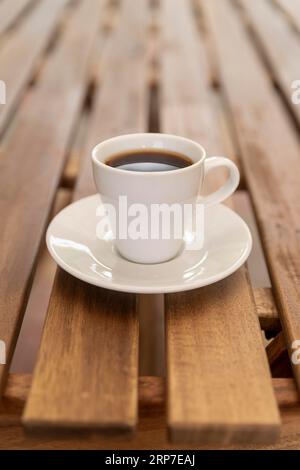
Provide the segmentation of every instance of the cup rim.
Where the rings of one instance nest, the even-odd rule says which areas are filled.
[[[196,166],[200,166],[204,161],[206,157],[206,152],[203,146],[196,142],[191,139],[176,135],[172,134],[158,133],[133,133],[129,134],[125,134],[112,137],[103,141],[99,143],[93,148],[92,153],[92,159],[93,163],[100,167],[104,168],[108,171],[112,171],[115,173],[130,175],[141,178],[141,177],[168,176],[177,174],[185,172],[195,168]],[[133,140],[138,137],[140,138],[144,136],[156,138],[164,138],[175,141],[179,141],[187,143],[192,145],[198,148],[202,155],[200,159],[188,166],[183,168],[179,168],[172,171],[161,171],[151,172],[149,171],[141,172],[130,170],[125,171],[116,167],[112,167],[101,161],[97,157],[97,153],[101,148],[114,141],[114,142],[119,140],[128,139]],[[145,146],[144,149],[151,148]]]

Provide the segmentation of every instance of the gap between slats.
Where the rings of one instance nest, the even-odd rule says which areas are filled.
[[[34,5],[30,13],[4,43],[0,49],[0,62],[1,78],[6,84],[7,95],[6,104],[0,108],[0,135],[3,133],[26,87],[29,84],[37,69],[43,53],[46,49],[58,25],[59,18],[68,0],[57,0],[54,5],[52,0],[46,0]]]
[[[266,290],[262,290],[261,292],[261,295],[265,295],[263,294],[262,293],[264,293],[268,292],[267,296],[268,300],[270,296],[269,293],[269,291],[268,290],[264,291]],[[72,181],[70,180],[74,179],[74,173],[73,171],[73,176],[70,176],[72,177],[68,180]],[[72,172],[71,173],[72,175]]]

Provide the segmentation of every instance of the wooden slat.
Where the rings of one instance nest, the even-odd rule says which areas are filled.
[[[300,64],[298,59],[300,56],[300,41],[299,34],[294,31],[286,19],[278,9],[267,0],[253,0],[250,2],[246,0],[239,0],[246,12],[255,35],[256,35],[270,65],[274,78],[280,87],[285,97],[287,102],[299,123],[300,123],[300,107],[292,103],[292,95],[294,91],[291,84],[300,77]],[[299,5],[299,13],[300,11],[300,3]]]
[[[236,210],[248,225],[252,234],[253,244],[251,252],[247,262],[250,280],[253,288],[264,287],[271,287],[271,283],[260,237],[256,221],[251,202],[249,193],[246,191],[237,190],[234,196]]]
[[[44,323],[55,276],[56,270],[56,264],[50,256],[45,243],[43,240],[37,262],[37,265],[32,284],[21,329],[19,334],[10,369],[10,373],[31,373],[35,365]],[[57,192],[51,213],[51,217],[55,215],[70,203],[72,195],[70,190],[59,188]]]
[[[287,377],[292,377],[292,371],[286,346],[284,337],[282,331],[266,346],[266,351],[268,358],[272,375],[272,377],[278,377],[282,378]]]
[[[57,185],[63,167],[65,155],[74,126],[79,114],[84,95],[92,49],[99,24],[99,15],[102,5],[98,0],[80,3],[70,19],[60,43],[46,64],[37,86],[29,92],[19,111],[9,135],[0,149],[0,217],[4,224],[4,229],[0,231],[1,258],[0,263],[1,280],[0,293],[0,325],[1,339],[5,341],[8,353],[6,365],[0,365],[0,391],[3,387],[24,311],[34,265]]]
[[[282,9],[286,14],[292,23],[296,28],[300,30],[300,1],[298,0],[275,0],[275,1]]]
[[[59,270],[56,284],[53,290],[32,387],[24,416],[24,424],[31,427],[38,426],[72,427],[76,428],[89,427],[106,428],[118,430],[133,430],[137,420],[138,331],[138,321],[135,309],[135,296],[128,294],[120,294],[103,289],[89,286]],[[101,65],[102,82],[95,99],[84,151],[85,160],[76,191],[75,199],[95,192],[91,174],[90,153],[93,146],[106,137],[127,132],[143,131],[146,127],[147,109],[146,53],[146,34],[147,0],[142,0],[137,3],[133,0],[122,1],[118,25],[106,45]],[[75,357],[77,367],[73,367]],[[53,348],[59,352],[53,354]],[[82,400],[86,398],[84,407]]]
[[[279,331],[281,328],[281,326],[278,314],[273,295],[271,288],[255,288],[253,290],[257,313],[259,318],[262,329],[267,330]]]
[[[5,82],[7,91],[6,104],[0,107],[0,134],[1,134],[25,87],[30,80],[37,64],[39,58],[47,45],[57,23],[58,19],[67,0],[42,0],[37,4],[35,8],[31,13],[9,39],[0,50],[0,61],[1,79]]]
[[[271,386],[268,367],[248,288],[239,271],[226,280],[199,291],[189,293],[167,296],[168,380],[169,396],[168,411],[171,434],[179,442],[196,442],[216,444],[228,444],[232,442],[246,442],[265,443],[274,440],[278,430],[278,419]]]
[[[228,155],[230,159],[236,163],[239,168],[240,174],[240,178],[239,191],[241,192],[244,185],[243,178],[243,174],[238,155],[238,150],[236,144],[228,110],[225,105],[223,97],[217,88],[215,90],[207,88],[206,93],[211,95],[212,100],[210,108],[213,108],[214,114],[217,118],[218,140],[221,140],[222,144],[221,150],[227,155]],[[207,40],[205,43],[203,40],[203,44],[206,48],[206,56],[208,56],[207,46],[208,47]]]
[[[125,450],[136,449],[195,449],[195,446],[181,445],[176,446],[167,439],[165,416],[165,382],[163,378],[157,377],[139,377],[139,401],[140,423],[136,434],[130,439],[105,433],[72,434],[60,433],[53,434],[42,433],[34,435],[26,433],[20,423],[22,410],[30,390],[31,375],[10,375],[4,398],[0,407],[0,449],[85,449]],[[299,449],[300,445],[299,429],[300,415],[299,396],[293,379],[273,379],[273,384],[278,404],[281,408],[283,424],[280,440],[274,445],[261,447],[248,444],[238,449]],[[208,447],[198,447],[198,449],[211,449],[212,445]],[[237,445],[225,449],[237,449]]]
[[[20,15],[30,4],[33,0],[4,0],[0,5],[0,35],[13,25],[18,19]]]
[[[168,419],[169,428],[173,441],[193,443],[222,443],[255,441],[260,442],[272,441],[279,432],[279,418],[271,384],[270,375],[254,306],[244,269],[240,269],[237,273],[216,285],[185,293],[166,295],[166,315]],[[210,103],[209,83],[206,77],[205,54],[196,31],[189,3],[171,0],[164,0],[162,30],[164,48],[162,56],[162,130],[194,138],[205,145],[210,153],[222,154],[223,143],[218,128],[218,122]]]
[[[299,402],[299,396],[296,384],[294,379],[281,378],[273,378],[272,381],[276,396],[277,401],[279,406],[283,408],[288,407],[296,406]],[[300,416],[299,419],[300,421]]]
[[[31,392],[27,404],[24,420],[25,424],[30,426],[65,427],[95,428],[108,427],[112,429],[125,430],[131,429],[136,423],[137,393],[137,341],[138,335],[135,311],[135,297],[127,295],[93,287],[87,288],[85,284],[74,280],[60,270],[56,276],[51,303],[49,308]]]
[[[261,328],[270,334],[273,335],[281,330],[281,326],[274,297],[272,291],[270,279],[256,220],[248,192],[239,190],[234,194],[235,208],[248,225],[251,231],[253,241],[253,245],[251,253],[247,261],[247,265],[250,281],[252,287],[256,309],[259,319]]]
[[[208,24],[212,31],[219,62],[222,81],[231,110],[240,146],[245,176],[251,195],[264,245],[274,292],[279,308],[280,319],[285,333],[287,346],[291,349],[293,341],[300,338],[300,293],[299,289],[300,267],[299,244],[300,177],[299,156],[300,149],[297,135],[287,113],[270,82],[265,70],[254,49],[236,11],[229,1],[223,0],[206,2],[200,2],[206,13]],[[300,365],[293,365],[296,380],[300,389]]]

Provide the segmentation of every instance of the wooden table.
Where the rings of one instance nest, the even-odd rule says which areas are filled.
[[[292,104],[292,83],[300,77],[300,0],[91,0],[86,1],[50,0],[0,0],[0,79],[6,84],[6,104],[0,104],[0,249],[0,340],[6,343],[7,362],[0,366],[0,381],[3,398],[0,407],[0,448],[196,448],[300,448],[300,365],[291,361],[294,341],[300,339],[300,254],[299,249],[300,201],[300,105]],[[251,224],[255,245],[247,266],[216,285],[184,293],[152,297],[118,293],[90,286],[61,271],[44,268],[50,262],[44,246],[44,231],[50,219],[63,205],[95,192],[89,157],[92,146],[111,135],[147,131],[169,132],[201,141],[211,155],[226,155],[236,162],[242,174],[241,186],[229,203]],[[37,290],[44,306],[49,304],[33,376],[9,371],[25,311],[24,325],[29,325]],[[221,174],[206,185],[215,188],[225,177]],[[26,342],[38,340],[28,328]],[[260,331],[273,340],[266,346]],[[44,311],[37,312],[42,324]]]

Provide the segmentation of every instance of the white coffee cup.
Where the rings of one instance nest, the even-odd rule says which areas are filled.
[[[128,207],[135,204],[142,205],[150,211],[151,205],[195,203],[199,199],[205,176],[213,169],[219,167],[226,167],[229,171],[228,178],[222,187],[207,196],[200,198],[201,203],[208,205],[220,203],[234,192],[239,183],[239,170],[231,160],[221,156],[206,158],[206,153],[203,147],[194,141],[178,136],[165,134],[151,133],[140,133],[115,137],[102,142],[93,149],[92,156],[93,171],[95,183],[102,200],[106,204],[112,204],[119,219],[120,196],[126,197]],[[183,243],[183,232],[180,238],[175,238],[173,231],[168,239],[159,238],[135,239],[128,236],[120,235],[120,225],[119,230],[114,232],[115,247],[123,257],[133,262],[142,263],[158,263],[168,261],[177,255],[182,248]],[[182,154],[192,160],[192,165],[170,171],[144,172],[130,171],[107,165],[106,161],[112,156],[129,151],[138,151],[141,150],[167,151]]]

